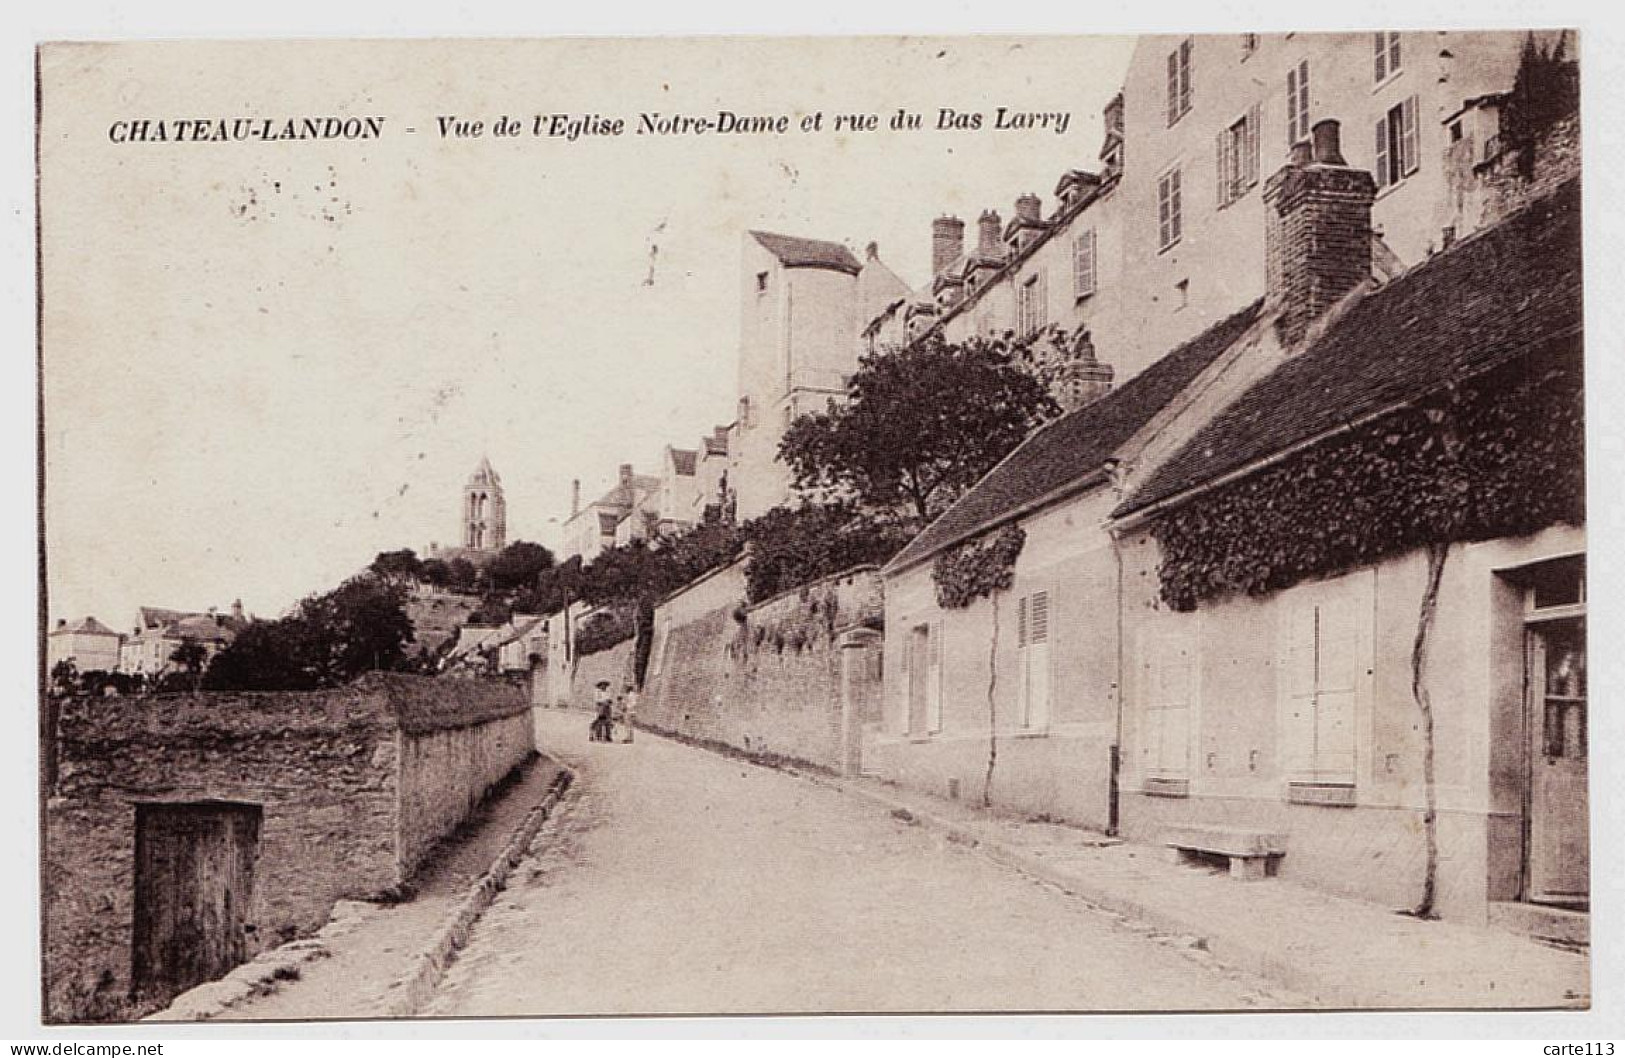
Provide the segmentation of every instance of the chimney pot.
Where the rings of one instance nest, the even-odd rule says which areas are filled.
[[[1015,209],[1017,217],[1022,221],[1035,222],[1041,220],[1042,201],[1034,194],[1028,193],[1021,196],[1016,200]]]
[[[1346,162],[1340,151],[1340,123],[1334,119],[1324,119],[1313,124],[1312,131],[1314,161],[1319,164],[1341,166],[1347,166]]]
[[[932,221],[932,276],[940,275],[962,255],[964,224],[958,217],[943,215]]]
[[[1308,140],[1301,140],[1291,145],[1289,153],[1289,165],[1296,168],[1302,168],[1312,163],[1314,156],[1312,143]]]

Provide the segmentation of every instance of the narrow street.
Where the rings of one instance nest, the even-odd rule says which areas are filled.
[[[586,714],[540,711],[537,723],[539,748],[577,769],[577,787],[548,828],[545,854],[520,866],[423,1013],[430,1016],[831,1012],[1210,1010],[1269,1008],[1294,1005],[1278,991],[1169,939],[1154,937],[1061,892],[835,789],[641,733],[633,745],[588,743]]]

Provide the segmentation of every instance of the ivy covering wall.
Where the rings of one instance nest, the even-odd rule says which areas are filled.
[[[1274,592],[1309,579],[1333,575],[1423,546],[1525,535],[1557,523],[1584,524],[1584,405],[1581,360],[1576,349],[1557,355],[1528,355],[1299,452],[1282,461],[1200,495],[1159,515],[1149,526],[1161,549],[1160,583],[1163,600],[1178,611],[1230,594]]]

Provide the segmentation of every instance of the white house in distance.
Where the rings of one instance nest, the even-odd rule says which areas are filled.
[[[62,661],[71,661],[79,673],[97,671],[112,672],[120,669],[120,648],[124,637],[106,626],[92,616],[88,616],[72,623],[61,619],[47,637],[47,673]]]

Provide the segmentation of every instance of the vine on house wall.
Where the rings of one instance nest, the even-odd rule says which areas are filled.
[[[990,539],[962,544],[941,554],[934,563],[933,572],[937,602],[943,609],[962,609],[971,605],[976,599],[990,596],[993,592],[1008,589],[1013,582],[1015,565],[1024,545],[1026,532],[1017,525],[1010,525],[1000,530]]]
[[[1200,602],[1233,594],[1265,594],[1309,579],[1332,575],[1427,545],[1525,535],[1559,522],[1584,523],[1583,386],[1579,356],[1566,354],[1558,357],[1525,357],[1203,495],[1160,516],[1150,526],[1163,554],[1159,571],[1162,599],[1176,610],[1190,611]]]

